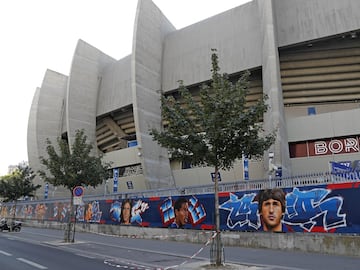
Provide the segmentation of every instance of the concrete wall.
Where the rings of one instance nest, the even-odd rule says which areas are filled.
[[[291,170],[288,143],[283,143],[288,142],[283,102],[283,93],[280,72],[280,66],[278,46],[276,22],[275,12],[274,8],[273,1],[262,0],[258,0],[258,10],[260,21],[260,27],[259,31],[261,35],[259,42],[261,46],[262,66],[262,77],[263,93],[268,96],[267,104],[269,105],[269,109],[264,115],[264,125],[265,135],[274,132],[276,136],[274,144],[270,148],[268,152],[272,152],[274,154],[273,161],[274,164],[281,164],[283,177],[291,175]],[[269,168],[268,167],[269,161],[267,152],[264,156],[264,167],[266,168],[264,171],[263,177],[267,176]]]
[[[197,168],[185,169],[173,169],[173,175],[176,183],[179,183],[178,187],[181,186],[188,186],[205,185],[212,184],[211,172],[214,172],[214,168],[208,167],[195,167]],[[243,172],[243,165],[241,160],[234,162],[233,169],[226,171],[220,170],[221,179],[221,183],[224,183],[238,181],[244,181]],[[263,163],[261,160],[256,161],[251,159],[249,162],[249,176],[251,180],[263,179],[262,171],[264,170]]]
[[[46,140],[49,139],[53,144],[57,145],[57,139],[60,133],[61,134],[63,115],[64,117],[64,106],[68,76],[47,69],[41,88],[37,89],[32,105],[30,116],[32,120],[29,119],[28,128],[28,142],[29,164],[35,173],[40,169],[43,169],[40,163],[39,156],[47,157],[46,146]],[[37,184],[42,184],[42,187],[37,192],[37,194],[43,194],[44,186],[38,177],[33,181]]]
[[[359,104],[357,103],[348,103],[344,104],[340,103],[342,104],[318,104],[313,107],[316,107],[316,113],[319,114],[327,113],[331,112],[342,111],[357,109],[359,108]],[[308,117],[308,107],[312,107],[308,105],[301,105],[303,106],[290,107],[286,107],[284,108],[287,121],[288,122],[292,121],[293,118],[302,117],[300,116]]]
[[[97,99],[97,115],[101,115],[107,113],[117,110],[120,108],[128,106],[132,104],[131,77],[131,57],[130,55],[116,62],[112,63],[105,67],[101,73],[101,80],[99,92]]]
[[[116,168],[118,167],[141,163],[141,159],[138,155],[138,148],[136,147],[131,147],[129,148],[125,148],[120,150],[114,151],[107,153],[104,154],[103,160],[106,162],[112,162],[112,167]]]
[[[329,162],[332,161],[338,162],[343,161],[349,161],[358,160],[360,159],[360,155],[358,154],[343,154],[339,155],[331,155],[315,157],[309,157],[293,158],[291,161],[293,168],[293,174],[296,175],[304,175],[314,173],[324,172],[329,171]]]
[[[116,60],[108,56],[92,46],[79,39],[73,58],[68,83],[66,102],[66,110],[67,128],[69,143],[71,146],[74,141],[74,137],[77,130],[84,129],[89,142],[96,145],[96,124],[97,108],[98,92],[100,85],[102,71],[107,66],[116,62]],[[94,146],[94,152],[96,150]]]
[[[222,231],[221,235],[224,246],[238,246],[252,248],[264,248],[280,250],[297,251],[335,255],[360,257],[359,249],[360,249],[360,235],[347,235],[323,233],[279,233],[257,232],[236,232]],[[76,231],[80,231],[113,235],[125,237],[133,237],[147,239],[165,239],[175,241],[203,244],[209,240],[213,233],[212,231],[194,230],[183,230],[162,228],[152,228],[129,226],[111,225],[87,224],[76,224]],[[48,228],[65,230],[66,224],[51,222],[41,223],[36,222],[32,223],[25,223],[26,226]]]
[[[147,189],[154,189],[174,186],[174,181],[171,172],[167,151],[166,149],[159,147],[158,143],[153,140],[149,133],[149,129],[154,128],[158,130],[162,127],[160,95],[162,87],[161,85],[163,54],[163,42],[165,35],[175,29],[157,7],[149,0],[140,0],[138,4],[136,17],[135,21],[133,43],[132,66],[132,82],[134,118],[139,152],[141,156],[144,175],[147,181]]]
[[[261,45],[259,42],[261,34],[259,30],[260,26],[256,2],[253,1],[246,4],[217,15],[167,35],[165,39],[163,57],[163,77],[162,82],[164,92],[178,88],[178,80],[183,80],[185,85],[190,85],[210,79],[211,73],[211,48],[215,48],[218,50],[221,72],[232,73],[251,68],[261,66]]]
[[[289,142],[303,141],[308,140],[312,140],[322,138],[328,138],[346,136],[351,135],[355,135],[359,134],[360,128],[360,124],[358,120],[360,117],[360,108],[356,109],[334,112],[320,114],[300,117],[291,119],[291,121],[287,124],[287,128],[289,136]]]
[[[344,0],[340,1],[336,0],[309,0],[305,1],[293,0],[273,0],[275,5],[279,46],[281,47],[329,36],[354,30],[359,29],[360,23],[359,11],[360,9],[360,1],[356,0]]]
[[[37,132],[36,128],[37,124],[37,116],[36,118],[38,108],[38,104],[40,92],[40,88],[38,87],[35,92],[32,102],[31,106],[28,120],[27,135],[27,150],[28,154],[29,166],[32,168],[38,168],[34,170],[38,170],[40,168],[39,157],[39,152],[37,140]],[[35,178],[34,181],[35,184],[42,184],[40,179]]]

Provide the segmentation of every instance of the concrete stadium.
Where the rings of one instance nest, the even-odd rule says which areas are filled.
[[[243,70],[251,70],[251,89],[248,102],[254,101],[266,93],[269,97],[270,110],[264,116],[264,131],[278,130],[276,142],[269,151],[274,154],[273,163],[282,168],[282,176],[289,176],[328,171],[330,161],[346,161],[356,168],[359,162],[360,110],[359,104],[360,94],[360,0],[307,0],[255,0],[181,29],[176,29],[156,5],[150,0],[139,0],[134,26],[132,54],[120,59],[114,59],[80,39],[74,51],[69,75],[47,69],[42,83],[34,95],[28,123],[28,156],[30,166],[36,171],[41,168],[39,157],[46,156],[45,141],[48,137],[54,143],[59,136],[72,143],[77,129],[84,129],[95,150],[104,153],[104,160],[112,162],[113,168],[119,168],[119,192],[126,192],[211,184],[211,167],[192,167],[179,161],[169,158],[167,151],[159,146],[149,134],[149,128],[161,128],[160,93],[176,92],[179,79],[191,90],[195,91],[203,83],[210,79],[210,62],[211,48],[216,48],[219,56],[221,72],[226,72],[235,80]],[[265,153],[262,160],[250,160],[249,167],[250,180],[267,178],[269,171],[269,153]],[[231,171],[221,171],[222,183],[244,181],[242,164],[240,159]],[[96,189],[87,189],[86,194],[99,194],[111,192],[113,183],[109,181]],[[60,188],[50,187],[49,194],[55,197],[67,196],[68,192]],[[41,197],[44,192],[44,183],[36,179],[42,186],[37,195]]]

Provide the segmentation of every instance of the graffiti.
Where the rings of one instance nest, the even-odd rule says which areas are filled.
[[[326,231],[341,227],[346,227],[346,214],[340,214],[343,203],[343,198],[337,196],[326,198],[331,191],[326,189],[318,188],[307,191],[301,191],[297,188],[293,188],[292,192],[286,195],[286,199],[287,209],[284,222],[289,225],[294,226],[298,226],[302,229],[309,232],[313,230],[315,226],[318,227],[322,227]]]
[[[240,228],[247,226],[257,230],[260,226],[260,224],[257,212],[258,207],[258,203],[253,201],[256,195],[257,194],[253,193],[243,195],[240,199],[236,194],[230,193],[230,197],[228,201],[225,202],[220,205],[219,209],[225,210],[230,212],[227,217],[226,224],[229,228],[234,229],[238,226]]]
[[[205,209],[202,204],[200,204],[199,200],[194,196],[192,196],[189,200],[189,205],[188,210],[190,215],[189,217],[191,222],[193,226],[199,224],[204,221],[206,217],[206,213]]]
[[[327,198],[331,191],[326,189],[320,188],[305,191],[301,191],[297,188],[293,188],[292,192],[286,194],[286,209],[283,223],[290,226],[295,231],[305,231],[310,232],[317,228],[321,227],[323,231],[327,232],[334,229],[342,227],[346,227],[346,214],[341,214],[343,202],[343,198],[338,196]],[[256,193],[245,194],[240,198],[231,192],[229,199],[220,205],[220,209],[228,211],[226,222],[227,227],[231,229],[248,227],[258,230],[261,224],[258,212],[258,202],[254,201]]]
[[[85,219],[87,222],[98,223],[100,222],[102,216],[102,212],[100,209],[99,201],[94,201],[90,203],[89,202],[86,208],[85,215]]]
[[[165,199],[161,205],[159,207],[160,212],[162,220],[162,225],[163,223],[165,227],[166,226],[170,225],[173,221],[175,217],[175,211],[174,213],[173,203],[171,197],[170,197],[166,199]]]
[[[4,205],[5,206],[1,206],[0,216],[1,218],[9,216],[8,215],[8,207]]]
[[[25,218],[32,218],[33,213],[33,209],[34,210],[32,205],[23,205],[20,211],[20,217]]]
[[[143,200],[138,200],[134,205],[132,208],[131,217],[131,223],[143,224],[142,223],[142,219],[141,215],[149,208],[149,204],[146,202],[141,201]]]
[[[116,222],[120,222],[121,216],[121,203],[118,201],[116,201],[111,204],[110,212],[109,212],[111,220]]]
[[[316,186],[300,188],[296,187],[284,189],[286,205],[281,219],[282,227],[289,231],[301,232],[360,233],[360,215],[356,208],[360,190],[358,181],[350,183]],[[170,227],[176,220],[175,202],[181,199],[186,199],[188,204],[187,209],[186,221],[182,228],[205,229],[214,229],[214,194],[200,194],[195,195],[153,198],[149,199],[135,198],[131,203],[130,225],[153,227]],[[220,229],[225,230],[250,231],[258,231],[264,229],[265,211],[260,215],[258,207],[262,197],[260,191],[246,191],[225,193],[219,198],[220,222]],[[11,218],[16,213],[16,218],[42,221],[68,222],[70,217],[70,204],[62,201],[54,201],[50,202],[43,201],[19,203],[16,207],[10,203],[0,205],[0,217]],[[121,217],[121,206],[124,201],[116,200],[90,200],[74,209],[77,221],[82,222],[108,224],[123,224]],[[277,200],[275,197],[267,200]]]
[[[203,222],[206,218],[206,212],[204,207],[195,196],[193,196],[188,199],[189,223],[190,222],[192,226],[195,226]],[[159,207],[160,212],[162,220],[162,224],[165,226],[168,226],[174,222],[175,218],[175,214],[174,205],[173,201],[171,197],[165,199]]]
[[[44,204],[37,204],[35,208],[35,213],[36,219],[40,220],[44,220],[45,219],[45,215],[47,210],[47,206]]]
[[[78,205],[76,209],[76,220],[82,222],[84,221],[85,213],[85,207],[82,205]]]
[[[63,203],[55,203],[53,209],[53,219],[59,221],[63,222],[68,220],[68,216],[70,212],[70,205]],[[43,211],[45,214],[46,210],[47,209],[43,209],[43,206],[39,205],[39,209],[37,213],[39,213],[39,215],[43,215]],[[45,208],[45,205],[44,206]]]

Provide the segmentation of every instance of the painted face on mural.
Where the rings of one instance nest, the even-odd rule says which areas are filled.
[[[277,232],[282,231],[282,226],[281,222],[282,216],[283,215],[281,202],[277,200],[272,199],[268,199],[268,200],[262,202],[262,208],[261,213],[260,213],[263,224],[264,231],[272,231]]]
[[[130,202],[125,202],[122,209],[122,215],[123,223],[126,224],[130,224],[131,211],[131,207]]]
[[[182,203],[182,204],[180,209],[175,209],[175,211],[176,221],[175,221],[178,226],[178,227],[182,227],[187,223],[188,219],[188,203],[186,202]]]

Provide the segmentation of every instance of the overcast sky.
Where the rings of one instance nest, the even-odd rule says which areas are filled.
[[[27,161],[27,127],[29,113],[33,96],[37,87],[41,86],[46,69],[50,69],[65,75],[69,74],[71,61],[78,39],[81,39],[116,59],[120,59],[131,53],[133,29],[137,0],[5,0],[0,2],[0,32],[1,36],[0,49],[0,83],[1,87],[0,110],[1,123],[0,142],[0,176],[7,174],[9,165],[16,165],[23,161]],[[153,0],[153,1],[178,30],[179,29],[250,1],[248,0]]]

